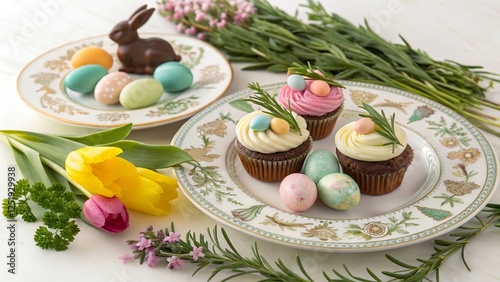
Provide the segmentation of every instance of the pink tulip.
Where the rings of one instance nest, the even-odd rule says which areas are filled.
[[[121,201],[117,197],[109,198],[97,194],[93,194],[91,198],[86,201],[83,206],[83,213],[88,221],[99,229],[113,233],[118,233],[123,231],[129,227],[129,215],[127,210]]]

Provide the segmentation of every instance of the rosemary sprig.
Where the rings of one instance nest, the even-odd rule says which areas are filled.
[[[289,67],[288,69],[291,75],[292,74],[297,74],[315,80],[321,80],[326,82],[330,85],[342,88],[346,88],[344,86],[337,82],[335,80],[334,76],[330,73],[325,71],[318,67],[314,68],[312,67],[310,62],[308,62],[306,66],[299,64],[301,63],[293,62],[293,67]],[[315,72],[315,70],[319,71],[320,73]]]
[[[263,111],[263,112],[282,119],[286,121],[290,126],[290,128],[295,130],[301,133],[299,126],[290,109],[290,107],[286,108],[279,104],[274,97],[261,88],[260,83],[251,83],[247,86],[251,89],[255,91],[254,95],[242,100],[245,101],[250,102],[262,107],[267,110]]]
[[[174,256],[178,259],[197,264],[197,268],[194,272],[193,276],[206,267],[213,266],[212,273],[209,280],[224,272],[234,273],[220,280],[226,281],[246,275],[258,274],[266,278],[263,281],[295,281],[299,282],[308,281],[314,281],[304,267],[299,256],[296,256],[295,261],[300,273],[295,272],[283,261],[279,259],[273,264],[269,263],[260,253],[256,242],[251,248],[253,257],[243,257],[232,243],[228,235],[223,228],[208,229],[208,241],[203,234],[196,234],[190,231],[186,233],[184,241],[179,238],[171,243],[165,239],[167,235],[173,237],[175,233],[173,222],[170,229],[159,230],[155,232],[151,226],[139,235],[151,245],[147,248],[134,250],[135,258],[140,260],[141,265],[146,260],[149,252],[153,251],[155,257],[165,260]],[[428,280],[428,276],[435,272],[436,281],[439,281],[439,267],[449,258],[459,250],[464,265],[470,270],[465,260],[465,247],[484,231],[493,224],[500,229],[500,204],[486,204],[482,212],[487,213],[486,217],[488,221],[484,222],[479,216],[475,217],[480,226],[472,227],[463,226],[459,227],[460,231],[448,235],[456,240],[445,240],[441,239],[435,240],[434,252],[426,259],[417,258],[419,265],[413,265],[386,254],[387,260],[402,268],[395,272],[383,271],[382,275],[389,277],[391,281],[403,281],[407,282]],[[355,275],[344,263],[343,270],[346,274],[334,269],[331,270],[336,277],[330,277],[326,271],[321,272],[328,282],[340,281],[350,281],[377,282],[386,281],[370,269],[366,269],[370,279]],[[196,246],[199,252],[202,246],[202,254],[198,252],[196,260],[193,256],[193,251]],[[138,240],[128,240],[128,245],[136,245]],[[221,234],[223,239],[219,239]]]
[[[414,48],[401,36],[401,43],[393,43],[381,37],[366,24],[357,26],[337,14],[328,12],[321,4],[313,0],[308,0],[304,7],[308,16],[307,22],[272,5],[266,0],[251,0],[257,10],[245,26],[229,23],[223,28],[213,29],[206,33],[208,42],[226,53],[232,62],[248,62],[252,63],[246,70],[264,69],[273,72],[286,72],[293,62],[305,64],[309,61],[313,65],[333,74],[337,80],[347,80],[371,83],[397,88],[428,98],[446,106],[458,113],[482,130],[500,136],[499,105],[484,98],[486,91],[492,87],[494,82],[500,82],[500,74],[486,72],[479,66],[470,66],[447,60],[442,61],[434,59],[425,52]],[[494,110],[492,115],[483,114],[485,109]]]
[[[390,117],[390,120],[388,120],[383,110],[379,113],[372,107],[365,103],[358,107],[365,109],[367,112],[367,114],[360,113],[359,116],[369,118],[376,124],[375,131],[389,140],[391,141],[384,144],[382,146],[388,145],[392,145],[392,153],[394,153],[395,147],[397,145],[402,145],[395,133],[394,125],[395,121],[395,116],[394,112]]]

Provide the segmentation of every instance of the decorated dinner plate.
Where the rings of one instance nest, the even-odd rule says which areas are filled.
[[[334,134],[340,127],[359,118],[358,114],[364,111],[358,107],[364,102],[389,115],[394,113],[398,124],[407,131],[409,143],[414,150],[415,156],[400,187],[393,192],[382,196],[362,195],[358,205],[348,210],[342,211],[329,208],[318,199],[310,209],[304,212],[291,212],[281,201],[279,195],[279,182],[267,183],[254,179],[247,174],[240,162],[233,145],[235,137],[235,123],[247,113],[237,106],[240,99],[252,94],[251,90],[244,90],[225,97],[197,114],[185,123],[176,134],[171,144],[184,149],[199,162],[199,166],[185,165],[174,170],[181,189],[196,206],[214,219],[239,231],[270,241],[300,248],[342,252],[373,251],[400,247],[430,239],[447,232],[466,222],[483,208],[494,192],[498,179],[497,158],[492,147],[481,132],[458,114],[435,102],[403,91],[381,86],[354,82],[342,81],[345,96],[344,109],[331,135],[324,139],[314,141],[313,150],[326,149],[335,153]],[[276,93],[283,84],[275,84],[262,87],[270,93]]]
[[[212,46],[200,40],[188,36],[154,33],[142,33],[140,37],[159,37],[169,42],[177,54],[182,55],[181,63],[187,66],[193,74],[193,83],[190,88],[182,92],[174,94],[164,92],[158,102],[151,106],[139,109],[128,110],[120,105],[104,105],[96,101],[92,93],[88,94],[75,93],[63,88],[63,81],[65,77],[72,69],[70,62],[72,55],[80,49],[89,46],[97,46],[103,48],[115,58],[109,73],[118,71],[120,63],[116,55],[117,45],[105,35],[92,37],[66,44],[43,54],[24,67],[18,76],[17,83],[18,92],[23,101],[33,109],[45,116],[59,121],[75,125],[106,128],[132,123],[135,129],[156,126],[173,122],[189,117],[211,104],[225,94],[232,81],[232,69],[225,56]],[[148,76],[142,75],[131,75],[134,80]]]

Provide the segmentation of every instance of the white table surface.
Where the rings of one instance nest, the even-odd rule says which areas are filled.
[[[37,131],[56,134],[79,134],[90,133],[90,129],[67,125],[49,119],[33,111],[21,101],[16,92],[16,76],[23,66],[42,53],[68,42],[95,35],[106,34],[118,22],[126,18],[131,12],[144,3],[155,6],[155,1],[149,1],[20,0],[4,2],[0,11],[0,88],[0,129],[15,129]],[[35,246],[32,238],[37,225],[17,221],[17,248],[16,275],[7,273],[8,235],[6,218],[0,218],[0,281],[174,281],[206,281],[211,273],[207,271],[200,272],[193,278],[194,265],[187,264],[179,271],[172,271],[163,267],[150,268],[137,262],[123,264],[116,258],[129,249],[124,241],[136,238],[138,233],[151,224],[158,228],[167,227],[172,220],[180,233],[189,229],[195,232],[204,232],[215,225],[215,221],[202,213],[182,194],[174,203],[174,213],[163,217],[157,217],[131,212],[131,227],[121,234],[107,234],[80,223],[81,232],[68,251],[62,252],[45,251]],[[382,36],[390,40],[398,41],[398,34],[402,34],[414,47],[424,49],[434,58],[455,60],[464,64],[482,65],[489,71],[500,73],[500,2],[484,0],[478,1],[458,0],[421,1],[401,0],[352,1],[322,0],[326,7],[355,23],[361,23],[364,17],[375,26]],[[366,266],[378,273],[383,270],[396,270],[395,266],[383,257],[386,253],[413,264],[416,257],[427,258],[432,252],[433,240],[402,248],[368,253],[326,253],[294,249],[266,242],[226,228],[234,244],[245,254],[250,254],[250,247],[256,239],[263,255],[271,262],[280,257],[286,264],[295,265],[294,256],[298,254],[315,280],[324,281],[321,269],[332,275],[331,268],[341,271],[343,262],[357,275],[368,277],[365,271]],[[499,281],[500,247],[499,241],[500,229],[491,227],[466,248],[466,256],[471,272],[465,269],[458,254],[447,260],[441,268],[441,281]],[[265,84],[284,81],[283,74],[272,74],[262,71],[242,71],[243,64],[233,64],[234,80],[227,94],[244,89],[248,83],[256,81]],[[132,132],[129,138],[153,144],[168,144],[184,121],[179,121],[171,124]],[[8,147],[0,144],[0,186],[0,198],[6,197],[6,167],[14,162]],[[173,26],[156,13],[140,31],[175,33]],[[273,0],[274,4],[290,12],[294,11],[303,1]],[[48,20],[34,26],[36,32],[22,34],[24,26],[34,22],[41,13],[46,13]],[[500,138],[486,134],[498,154],[500,150]],[[494,101],[500,102],[500,86],[488,93]],[[497,191],[490,202],[500,203],[500,191]],[[261,277],[250,276],[237,281],[255,281]],[[393,11],[389,18],[387,11]],[[218,276],[217,282],[225,276]]]

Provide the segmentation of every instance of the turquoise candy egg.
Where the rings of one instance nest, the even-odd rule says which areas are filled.
[[[305,89],[306,87],[306,83],[305,79],[301,76],[297,74],[290,74],[292,75],[288,76],[287,81],[288,86],[294,90],[299,91],[301,91]]]
[[[266,131],[270,126],[271,118],[268,116],[264,114],[259,114],[252,118],[252,119],[250,123],[250,128],[255,131]]]
[[[334,209],[341,210],[346,210],[355,206],[359,203],[361,195],[359,188],[356,182],[349,176],[345,174],[341,173],[333,173],[325,176],[319,181],[317,185],[319,198],[328,206]]]
[[[173,92],[173,93],[182,91],[190,87],[193,81],[193,75],[190,69],[184,65],[178,62],[167,62],[158,66],[155,70],[153,74],[154,79],[160,81],[162,85],[164,90],[168,92]]]
[[[100,65],[94,64],[86,65],[77,68],[68,73],[64,80],[64,86],[76,92],[85,94],[93,92],[95,87],[101,78],[108,74],[108,70]]]
[[[152,105],[158,101],[162,95],[163,91],[162,84],[158,81],[154,79],[150,78],[142,78],[129,83],[124,87],[120,93],[119,100],[120,104],[124,107],[128,109],[134,109],[146,107]]]
[[[317,185],[321,178],[329,174],[334,173],[340,172],[339,164],[337,159],[335,155],[331,152],[327,150],[316,150],[309,155],[306,160],[304,166],[303,173],[313,180]]]

